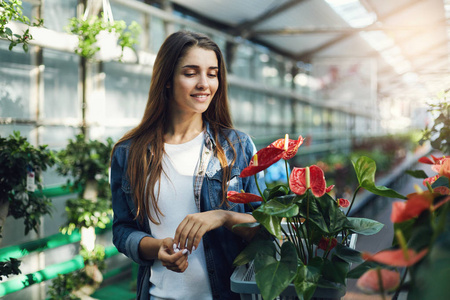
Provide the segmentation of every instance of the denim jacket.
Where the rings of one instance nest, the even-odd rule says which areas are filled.
[[[133,197],[126,170],[129,151],[131,141],[126,141],[116,146],[112,157],[111,166],[111,179],[112,201],[114,214],[113,227],[113,242],[117,249],[139,265],[137,288],[137,299],[149,299],[150,282],[149,282],[151,266],[154,261],[141,259],[139,255],[138,246],[142,238],[147,236],[153,237],[148,222],[139,223],[139,221],[134,219],[136,215],[136,208],[133,201]],[[207,122],[206,125],[205,142],[202,149],[201,161],[206,165],[198,167],[194,180],[193,188],[198,208],[200,212],[218,209],[230,210],[243,213],[249,212],[247,205],[232,203],[220,206],[222,191],[222,170],[218,158],[212,154],[216,143],[220,142],[229,162],[233,156],[233,151],[224,136],[218,136],[220,141],[215,141]],[[239,299],[239,295],[232,293],[230,289],[230,277],[233,271],[232,263],[234,259],[243,249],[245,242],[239,237],[224,227],[220,227],[205,234],[203,239],[206,263],[213,299]],[[239,174],[249,163],[256,149],[249,136],[237,130],[223,130],[225,134],[233,145],[236,152],[236,160],[231,172],[231,177],[228,187],[228,191],[242,191],[259,194],[253,177],[240,178]],[[257,183],[264,184],[260,175]]]

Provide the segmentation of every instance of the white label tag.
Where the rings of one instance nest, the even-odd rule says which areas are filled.
[[[29,171],[28,173],[27,171],[27,176],[26,187],[27,191],[32,192],[34,192],[36,188],[35,181],[35,172],[31,171]]]

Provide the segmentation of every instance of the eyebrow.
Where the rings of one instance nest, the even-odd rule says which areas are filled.
[[[192,68],[197,69],[200,67],[197,65],[186,65],[181,68]],[[216,70],[220,69],[216,66],[211,66],[207,69],[218,69]]]

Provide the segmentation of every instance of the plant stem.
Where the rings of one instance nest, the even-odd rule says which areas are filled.
[[[261,193],[261,189],[260,189],[257,177],[257,174],[254,175],[256,185],[259,192],[262,198],[264,203],[266,202],[266,200],[262,192]]]
[[[305,238],[308,242],[310,241],[309,221],[309,212],[310,196],[310,192],[311,191],[307,190],[307,214],[305,222],[306,229],[307,235]],[[309,257],[312,257],[313,249],[312,250],[312,245],[313,244],[309,243],[308,252]]]
[[[400,291],[406,278],[407,273],[409,268],[406,268],[399,284],[398,288],[397,288],[395,293],[393,297],[392,296],[392,300],[397,300],[400,293]]]
[[[380,294],[382,298],[382,300],[383,300],[387,299],[385,297],[385,293],[384,289],[383,284],[381,273],[381,271],[380,267],[377,267],[376,271],[377,271],[378,278],[378,282],[380,291]]]
[[[285,160],[285,165],[287,180],[288,186],[289,188],[289,169],[287,160]]]
[[[354,192],[351,203],[348,210],[347,211],[346,216],[348,216],[350,211],[351,211],[351,209],[353,205],[354,201],[356,197],[357,192],[358,192],[361,187],[362,186],[358,186],[358,187]]]

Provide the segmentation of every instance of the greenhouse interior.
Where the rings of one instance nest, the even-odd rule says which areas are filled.
[[[265,299],[367,300],[374,299],[448,299],[450,292],[450,94],[450,0],[13,0],[0,0],[0,298],[7,300],[76,299]],[[190,115],[201,127],[200,154],[187,177],[195,183],[188,198],[194,208],[186,211],[172,231],[157,228],[178,220],[158,210],[177,206],[158,201],[160,195],[177,195],[185,186],[171,185],[163,164],[177,152],[167,136]],[[207,112],[193,112],[174,98],[183,79],[177,72],[185,67],[195,72],[195,90],[218,89]],[[191,216],[215,216],[221,214],[228,218],[201,232],[184,234]],[[183,36],[198,36],[216,46],[190,44],[178,49],[167,41],[179,32]],[[178,62],[191,60],[195,52],[200,63],[181,67]],[[163,216],[160,224],[149,213],[153,210]],[[154,242],[151,255],[144,242]],[[161,93],[152,92],[162,79]],[[136,155],[138,140],[145,148]],[[204,101],[193,95],[186,101]],[[159,237],[165,232],[173,232],[172,236]],[[174,250],[164,244],[168,238]],[[210,161],[203,166],[204,154]]]

